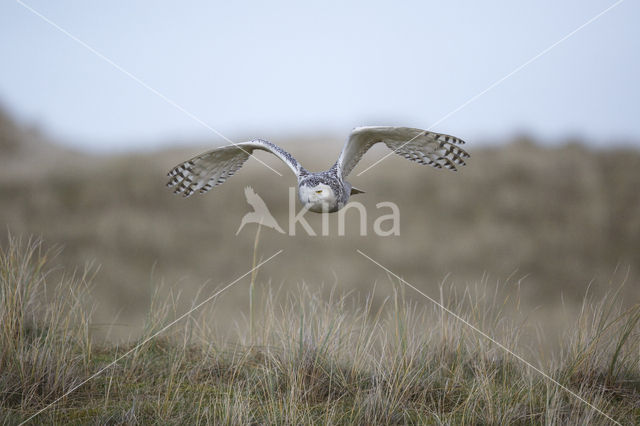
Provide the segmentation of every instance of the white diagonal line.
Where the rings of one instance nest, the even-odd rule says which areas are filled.
[[[619,0],[605,9],[572,31],[537,54],[501,78],[497,80],[486,88],[440,118],[426,129],[429,131],[439,124],[447,119],[502,83],[550,51],[563,42],[613,9],[626,0]],[[391,155],[395,153],[422,134],[419,134],[381,158],[361,172],[357,174],[358,177]]]
[[[85,42],[69,32],[38,11],[21,0],[16,0],[16,2],[76,42],[84,47],[92,53],[111,65],[119,71],[126,75],[148,90],[156,95],[200,124],[224,139],[231,144],[237,147],[280,176],[282,176],[282,174],[268,165],[264,162],[231,140],[214,128],[209,125],[197,116],[189,111],[136,76]]]
[[[415,291],[470,328],[506,352],[562,389],[602,415],[614,423],[620,425],[620,423],[600,409],[585,399],[575,392],[565,386],[540,369],[536,367],[531,363],[502,344],[463,318],[411,284],[393,272],[358,249],[357,252]]]
[[[73,387],[68,391],[43,408],[38,411],[18,425],[21,426],[40,414],[73,392],[117,363],[121,360],[137,350],[142,346],[175,324],[189,315],[196,310],[216,297],[248,275],[280,254],[285,250],[282,249],[277,252],[242,275],[198,304],[194,307],[174,320],[152,335],[148,337],[136,346],[117,358],[113,361],[77,385]]]

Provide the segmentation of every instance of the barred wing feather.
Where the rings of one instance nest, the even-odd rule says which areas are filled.
[[[465,165],[464,159],[471,156],[457,145],[465,144],[463,140],[453,136],[427,131],[421,129],[402,127],[360,127],[353,130],[339,157],[337,165],[342,177],[346,177],[355,167],[365,153],[376,143],[383,142],[397,154],[417,163],[430,165],[437,168],[445,168],[456,171],[457,167]]]
[[[223,183],[237,172],[256,149],[267,151],[275,155],[288,165],[297,176],[304,170],[291,155],[279,147],[267,141],[257,139],[250,141],[222,147],[201,154],[174,167],[168,174],[169,180],[167,187],[175,187],[174,193],[181,194],[187,197],[197,191],[204,193],[214,187]]]

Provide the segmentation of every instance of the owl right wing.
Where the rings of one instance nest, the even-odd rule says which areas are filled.
[[[374,126],[355,128],[350,135],[348,140],[344,147],[336,164],[340,175],[344,178],[352,171],[365,153],[376,143],[383,142],[395,153],[415,162],[430,165],[437,168],[447,168],[455,171],[458,166],[465,165],[464,159],[469,157],[469,154],[457,145],[465,144],[462,140],[456,137],[415,128]]]
[[[201,194],[206,192],[212,188],[223,183],[239,170],[256,148],[269,152],[281,159],[297,176],[304,170],[301,166],[290,154],[274,144],[260,139],[256,139],[249,142],[244,142],[215,149],[196,156],[174,167],[168,174],[169,180],[167,187],[175,187],[174,193],[187,197],[199,190]]]

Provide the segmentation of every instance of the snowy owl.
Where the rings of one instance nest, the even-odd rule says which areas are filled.
[[[198,190],[203,194],[213,187],[223,183],[238,170],[256,149],[267,151],[281,159],[296,175],[298,182],[298,198],[312,212],[336,212],[348,202],[350,195],[365,192],[353,187],[345,179],[354,168],[365,153],[376,143],[383,142],[395,153],[413,161],[439,168],[445,168],[456,171],[456,166],[466,165],[464,159],[471,156],[458,146],[465,142],[455,137],[414,128],[400,127],[358,127],[352,131],[337,161],[329,170],[315,173],[307,171],[288,153],[276,145],[264,140],[257,139],[218,148],[204,153],[174,167],[168,174],[170,178],[167,187],[176,187],[174,192],[188,197]]]

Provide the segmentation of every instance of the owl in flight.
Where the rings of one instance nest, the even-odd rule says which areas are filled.
[[[169,178],[168,187],[175,187],[174,193],[187,197],[197,191],[203,194],[213,187],[223,183],[239,169],[256,149],[267,151],[281,159],[296,175],[298,182],[298,198],[312,212],[336,212],[348,202],[350,196],[365,192],[353,187],[346,179],[364,154],[376,143],[383,142],[395,153],[415,162],[456,171],[458,166],[465,165],[465,159],[471,156],[457,145],[465,144],[462,140],[455,137],[414,128],[400,127],[358,127],[352,131],[337,161],[329,170],[315,173],[307,171],[288,153],[276,145],[264,140],[257,139],[218,148],[204,153],[174,167],[168,174]]]

